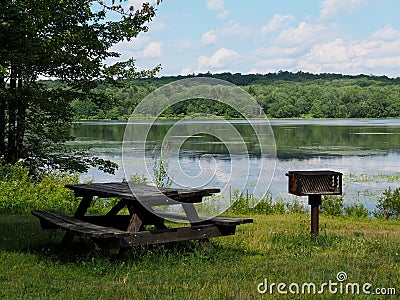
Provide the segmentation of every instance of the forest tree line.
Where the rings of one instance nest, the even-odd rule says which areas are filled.
[[[237,85],[253,96],[260,105],[268,117],[273,118],[385,118],[400,117],[400,78],[389,78],[385,76],[375,76],[361,75],[355,76],[335,74],[314,74],[301,72],[295,73],[281,71],[277,73],[243,75],[239,73],[205,74],[138,79],[127,83],[120,87],[100,85],[95,90],[106,97],[98,97],[102,101],[75,100],[71,103],[75,119],[127,119],[141,100],[153,91],[165,84],[181,79],[195,77],[211,77],[221,79]],[[164,111],[162,116],[168,118],[180,117],[200,113],[211,114],[229,118],[241,118],[240,114],[227,105],[207,99],[193,99],[178,103]],[[58,82],[47,82],[47,86],[56,86]],[[170,93],[179,92],[173,90],[173,85]]]

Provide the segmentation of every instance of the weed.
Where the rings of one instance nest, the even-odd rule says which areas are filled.
[[[374,216],[378,218],[393,219],[395,219],[399,217],[400,211],[400,188],[397,188],[393,190],[389,188],[384,191],[384,196],[379,199],[378,202],[377,209],[374,213]]]
[[[160,152],[160,156],[159,158],[155,158],[152,169],[153,169],[155,184],[159,187],[170,187],[172,184],[172,179],[168,176],[169,160],[167,159],[168,151],[168,142],[163,149],[165,150]],[[155,149],[152,151],[154,152],[157,150]]]
[[[137,183],[140,184],[147,184],[147,179],[145,175],[144,174],[140,174],[136,173],[130,176],[128,181],[131,182]],[[126,179],[122,180],[125,181],[126,181]]]

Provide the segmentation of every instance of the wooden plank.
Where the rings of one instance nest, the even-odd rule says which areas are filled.
[[[127,236],[130,234],[127,232],[112,228],[106,227],[101,226],[89,223],[82,220],[67,216],[57,212],[51,211],[40,211],[36,210],[31,213],[40,219],[55,225],[67,231],[77,235],[106,238],[111,237]]]
[[[121,199],[117,204],[113,206],[109,212],[107,212],[106,216],[110,216],[117,215],[127,204],[127,200],[125,199]]]
[[[97,196],[102,198],[121,197],[128,198],[132,199],[133,197],[132,193],[127,185],[125,186],[121,184],[111,183],[93,183],[91,184],[65,185],[65,187],[70,189],[74,191],[75,195],[79,197],[87,195]]]
[[[120,230],[125,231],[130,221],[130,216],[128,215],[91,215],[87,216],[84,216],[82,219],[83,221],[97,225],[107,227],[112,227]]]
[[[201,223],[209,223],[221,225],[238,225],[248,223],[253,223],[253,219],[249,218],[242,218],[220,217],[214,217],[212,218],[204,216],[199,216],[199,219]],[[162,217],[164,217],[168,219],[183,220],[188,220],[187,216],[184,214],[158,210],[154,210],[154,213]]]
[[[138,232],[140,229],[143,223],[143,222],[139,216],[138,214],[134,213],[132,216],[132,217],[128,226],[127,231],[134,232]]]
[[[211,219],[214,223],[215,224],[219,225],[230,224],[241,225],[239,224],[253,223],[253,219],[249,218],[236,218],[220,217],[216,217],[212,219]]]
[[[121,183],[94,183],[90,184],[66,185],[66,187],[74,191],[76,196],[80,197],[89,195],[103,198],[116,197],[134,200],[138,198],[145,201],[155,201],[160,198],[160,195],[164,195],[176,201],[186,203],[192,203],[201,202],[201,197],[208,196],[221,191],[218,189],[184,189],[162,188],[129,182],[123,182]],[[162,203],[160,204],[153,204],[156,205],[161,205],[166,203]]]
[[[128,237],[123,238],[127,243],[129,247],[152,244],[159,244],[163,243],[176,242],[188,240],[200,240],[217,237],[236,234],[235,233],[236,226],[228,226],[206,225],[202,225],[204,226],[188,227],[165,230],[149,231],[145,231],[133,233]]]
[[[93,196],[89,195],[85,195],[81,201],[74,215],[75,218],[79,218],[84,216],[86,214],[87,210],[89,207],[93,198]]]

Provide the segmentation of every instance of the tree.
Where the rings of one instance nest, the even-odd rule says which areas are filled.
[[[146,25],[155,15],[155,7],[147,3],[138,9],[132,6],[124,9],[125,1],[115,5],[115,0],[81,0],[54,0],[42,1],[28,0],[22,1],[9,0],[0,2],[0,155],[5,162],[12,163],[22,159],[33,169],[54,169],[84,171],[90,166],[102,166],[107,171],[113,171],[115,164],[95,158],[84,157],[83,153],[68,150],[65,146],[65,142],[70,139],[69,128],[72,117],[70,103],[74,100],[89,100],[96,104],[105,100],[104,94],[92,90],[101,83],[116,84],[122,80],[153,76],[160,69],[160,65],[151,70],[137,71],[134,59],[109,65],[104,64],[107,59],[119,57],[119,54],[111,50],[112,46],[122,41],[134,39],[141,32],[149,30]],[[55,87],[50,84],[42,84],[37,80],[44,77],[60,80],[62,84]]]

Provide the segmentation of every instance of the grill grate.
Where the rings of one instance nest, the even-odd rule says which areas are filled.
[[[342,173],[338,172],[330,171],[290,171],[285,175],[289,176],[289,193],[294,194],[299,196],[310,195],[342,195]]]

